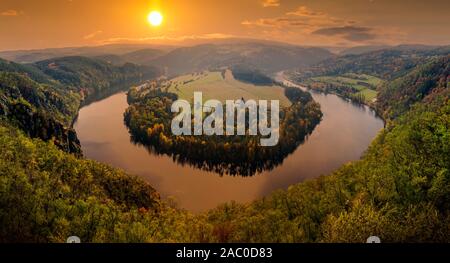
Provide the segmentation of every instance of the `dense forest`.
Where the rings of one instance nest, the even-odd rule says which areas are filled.
[[[447,55],[450,51],[450,46],[446,46],[434,49],[394,48],[387,48],[370,52],[354,55],[353,54],[335,57],[323,61],[308,68],[289,72],[290,77],[297,82],[309,88],[328,93],[334,93],[355,102],[367,104],[373,107],[377,107],[374,102],[377,99],[373,97],[379,90],[383,91],[382,83],[377,81],[373,82],[370,80],[377,79],[391,81],[407,74],[418,66],[426,64],[440,56]],[[340,80],[347,78],[351,74],[350,82]]]
[[[292,102],[291,106],[280,110],[280,124],[279,141],[276,146],[264,147],[259,143],[262,136],[253,136],[249,135],[241,136],[176,136],[171,133],[171,121],[177,115],[171,112],[171,105],[177,98],[177,94],[165,92],[160,83],[154,83],[145,87],[137,87],[131,88],[128,94],[128,100],[131,105],[125,113],[125,121],[131,132],[132,137],[135,142],[145,145],[150,151],[160,154],[168,154],[176,161],[183,164],[187,163],[201,169],[221,174],[251,176],[258,172],[272,169],[281,163],[286,156],[294,151],[298,146],[320,121],[322,116],[319,105],[313,101],[310,94],[294,88],[285,87],[285,95]],[[248,128],[248,113],[246,119]]]
[[[206,212],[196,215],[178,208],[173,202],[159,200],[157,193],[145,183],[121,171],[96,162],[83,159],[59,150],[53,142],[27,136],[9,117],[11,101],[23,101],[35,110],[57,115],[65,111],[57,107],[42,107],[41,99],[58,101],[58,97],[50,99],[44,88],[57,80],[28,65],[25,73],[18,72],[17,65],[6,64],[11,69],[1,75],[1,102],[3,115],[0,127],[0,242],[64,242],[67,236],[75,234],[85,242],[364,242],[368,236],[376,234],[385,242],[450,242],[450,99],[449,55],[441,57],[435,55],[427,58],[425,63],[405,64],[397,71],[392,71],[392,66],[377,69],[386,80],[380,88],[375,106],[386,119],[386,127],[377,137],[360,160],[345,165],[331,174],[291,186],[249,204],[228,203]],[[17,98],[16,83],[22,83],[23,88]],[[28,94],[34,94],[35,100],[29,101]],[[403,55],[392,59],[402,61]]]
[[[145,79],[155,77],[159,74],[159,70],[155,68],[126,64],[122,66],[114,66],[100,60],[81,57],[65,57],[28,64],[19,64],[0,59],[0,116],[4,116],[32,137],[46,140],[51,140],[63,150],[74,153],[81,154],[80,146],[76,135],[71,126],[72,122],[76,118],[80,105],[92,96],[139,82]]]
[[[231,70],[234,78],[240,81],[245,82],[251,83],[255,85],[272,85],[274,81],[269,77],[267,76],[257,69],[248,66],[242,65],[235,65],[231,67]]]
[[[449,56],[435,60],[424,66],[418,66],[414,74],[439,80],[432,85],[414,101],[404,100],[405,104],[393,105],[389,108],[385,108],[385,116],[391,116],[391,112],[402,112],[399,116],[389,119],[387,127],[379,134],[360,161],[347,164],[332,174],[292,186],[287,191],[279,191],[268,197],[248,205],[229,203],[209,212],[208,217],[216,227],[220,225],[222,241],[325,242],[364,242],[367,236],[375,234],[385,242],[449,242],[450,224],[449,204],[450,196],[450,106],[449,99],[450,93]],[[396,87],[389,95],[394,101],[405,97],[405,88],[410,96],[414,96],[417,90],[408,88],[410,84],[408,76],[386,84],[386,87]]]
[[[439,93],[448,89],[450,70],[450,56],[445,56],[440,59],[435,59],[431,62],[418,66],[407,74],[384,85],[380,86],[379,102],[376,104],[378,110],[383,113],[386,119],[392,119],[397,117],[409,110],[412,105],[425,99],[430,100],[434,97],[427,97],[432,93]]]

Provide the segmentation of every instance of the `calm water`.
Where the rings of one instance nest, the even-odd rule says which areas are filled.
[[[268,194],[277,189],[284,188],[307,179],[329,173],[347,162],[359,159],[377,133],[383,126],[383,121],[376,116],[374,112],[367,107],[356,106],[334,95],[328,95],[317,93],[312,94],[315,100],[319,103],[324,114],[323,120],[315,129],[309,138],[292,154],[287,157],[282,164],[273,170],[250,177],[235,177],[227,176],[221,177],[213,173],[195,169],[187,165],[183,166],[172,161],[171,157],[151,155],[145,148],[130,143],[130,136],[126,127],[123,122],[123,113],[127,107],[126,94],[122,92],[84,107],[80,110],[78,119],[74,126],[78,134],[85,156],[123,169],[144,179],[152,185],[164,197],[175,197],[179,206],[197,212],[212,208],[221,203],[233,200],[240,202],[248,202]]]

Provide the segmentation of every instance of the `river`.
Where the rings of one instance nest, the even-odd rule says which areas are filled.
[[[182,165],[175,162],[169,156],[159,156],[149,153],[144,147],[133,144],[130,140],[129,132],[123,121],[123,113],[128,106],[125,91],[119,93],[90,104],[80,109],[78,118],[74,126],[80,140],[84,155],[88,158],[100,161],[125,170],[142,178],[152,185],[164,198],[172,198],[180,207],[196,212],[200,212],[228,201],[249,202],[266,195],[277,189],[285,189],[290,185],[309,179],[328,174],[345,163],[359,159],[384,124],[370,108],[353,104],[333,94],[312,93],[314,100],[318,102],[324,115],[323,119],[310,136],[290,155],[285,159],[281,165],[272,170],[261,173],[251,177],[244,177],[220,176],[216,174],[196,169],[188,165]],[[283,79],[286,85],[296,85],[287,81]]]

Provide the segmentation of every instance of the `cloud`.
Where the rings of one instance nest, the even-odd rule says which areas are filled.
[[[280,6],[280,1],[278,0],[264,0],[262,3],[263,7],[276,7]]]
[[[314,11],[305,6],[299,6],[296,10],[289,12],[286,13],[286,15],[300,16],[303,17],[321,17],[326,16],[326,13]]]
[[[311,10],[305,6],[299,6],[298,8],[292,11],[286,13],[282,16],[273,18],[262,18],[255,20],[250,21],[248,20],[241,22],[242,25],[249,26],[272,27],[283,28],[285,29],[289,27],[304,27],[302,28],[311,32],[319,28],[324,27],[340,26],[346,23],[346,21],[341,19],[335,18],[323,12]]]
[[[22,14],[24,12],[20,12],[16,10],[10,9],[11,10],[2,11],[0,14],[2,16],[18,16]]]
[[[96,31],[87,35],[86,34],[83,38],[86,40],[92,39],[93,38],[97,36],[98,35],[103,33],[103,31],[99,30],[97,31]]]
[[[377,35],[372,28],[367,27],[349,26],[343,26],[341,27],[334,27],[322,28],[312,32],[312,34],[328,36],[338,36],[346,40],[358,42],[359,41],[364,41],[376,39]]]
[[[298,7],[279,16],[273,17],[268,17],[251,20],[244,20],[240,24],[249,28],[248,33],[251,37],[271,39],[276,39],[287,42],[308,45],[334,45],[338,43],[343,45],[366,44],[387,44],[398,43],[405,38],[406,33],[392,27],[377,27],[367,26],[358,21],[347,19],[344,17],[336,17],[321,10],[314,10],[304,6],[298,6]]]
[[[248,26],[273,27],[280,27],[278,28],[284,27],[291,26],[289,27],[306,26],[309,24],[299,19],[291,18],[279,17],[277,18],[263,18],[256,20],[252,21],[246,20],[240,23],[243,25]]]

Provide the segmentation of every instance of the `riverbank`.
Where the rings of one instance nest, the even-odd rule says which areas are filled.
[[[226,176],[220,177],[218,173],[202,171],[194,166],[177,164],[169,156],[159,155],[131,142],[129,132],[123,121],[123,114],[128,106],[126,93],[120,93],[91,104],[81,109],[78,120],[74,127],[80,139],[83,151],[86,157],[100,161],[125,170],[142,178],[155,187],[164,199],[175,199],[180,207],[196,212],[204,211],[215,207],[220,204],[234,200],[244,204],[268,195],[278,189],[286,189],[291,185],[326,174],[330,173],[349,161],[358,160],[378,133],[383,127],[383,122],[369,108],[357,106],[334,95],[312,93],[314,100],[320,104],[324,117],[315,129],[297,149],[285,159],[281,165],[272,170],[258,173],[254,176],[245,178]]]
[[[325,92],[321,90],[312,88],[307,85],[303,85],[302,83],[298,83],[294,80],[288,76],[282,71],[283,72],[278,72],[275,76],[276,83],[280,84],[278,85],[283,85],[283,80],[286,80],[299,87],[306,91],[313,91],[318,93],[327,94],[332,94],[342,99],[350,102],[355,104],[356,105],[361,105],[369,107],[372,110],[377,114],[377,117],[381,118],[385,125],[387,120],[385,118],[380,112],[380,111],[376,106],[376,97],[372,102],[368,103],[360,100],[350,96],[346,96],[337,92]]]

